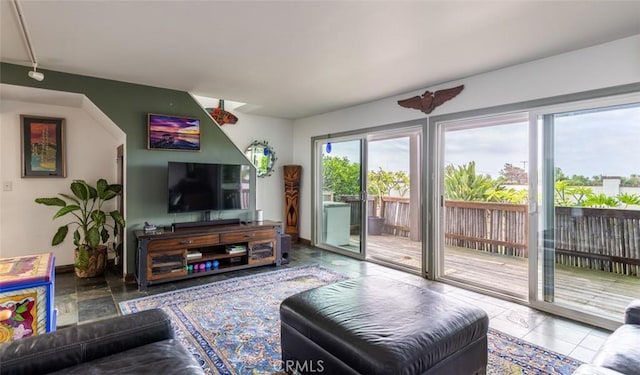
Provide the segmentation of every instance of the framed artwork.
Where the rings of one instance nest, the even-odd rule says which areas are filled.
[[[26,115],[21,115],[21,141],[22,177],[66,177],[65,142],[65,120],[62,118],[55,118]]]
[[[200,151],[200,120],[196,118],[181,117],[149,113],[147,122],[148,126],[148,149],[161,150],[169,150]]]

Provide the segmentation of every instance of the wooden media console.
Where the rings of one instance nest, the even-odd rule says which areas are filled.
[[[170,231],[161,230],[153,231],[136,231],[137,246],[136,263],[136,275],[139,288],[144,290],[148,285],[259,266],[277,264],[277,239],[281,231],[281,222],[265,221],[259,223],[213,225],[209,226],[199,224],[192,227],[180,228]]]

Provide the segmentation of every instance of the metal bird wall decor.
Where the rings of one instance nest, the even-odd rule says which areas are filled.
[[[419,110],[429,115],[435,108],[458,95],[463,90],[464,84],[456,87],[447,89],[439,90],[434,93],[427,91],[421,96],[414,96],[414,97],[398,101],[399,105],[406,108],[410,108]]]

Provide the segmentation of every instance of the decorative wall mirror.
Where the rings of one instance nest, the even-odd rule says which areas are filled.
[[[257,140],[248,146],[245,152],[246,157],[249,159],[256,168],[257,172],[257,177],[264,177],[269,176],[272,174],[275,162],[277,158],[272,147],[268,145],[268,141],[257,141]]]

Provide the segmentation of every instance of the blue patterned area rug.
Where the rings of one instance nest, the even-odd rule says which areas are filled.
[[[489,351],[488,360],[488,374],[499,374],[518,375],[522,374],[559,375],[571,374],[583,363],[574,359],[545,349],[512,336],[508,335],[496,330],[489,328],[488,337],[488,347]]]
[[[284,269],[231,279],[127,301],[119,303],[123,314],[160,307],[171,316],[178,337],[209,374],[275,374],[281,370],[279,304],[286,297],[302,291],[347,279],[348,277],[317,265]],[[580,362],[490,329],[489,334],[489,359],[488,374],[571,374]]]

